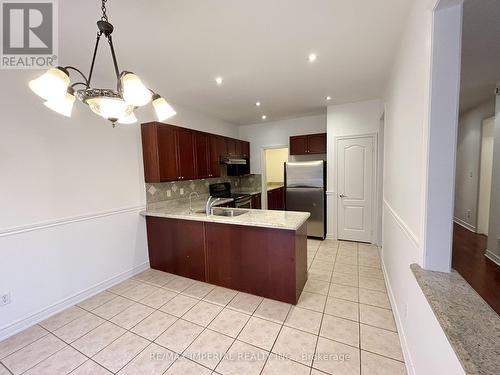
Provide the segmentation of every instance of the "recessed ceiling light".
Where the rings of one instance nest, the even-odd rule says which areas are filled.
[[[258,101],[254,104],[258,107],[262,106],[261,105],[261,102]]]
[[[326,96],[325,100],[326,98],[326,101],[330,101],[332,99],[331,96]]]
[[[219,76],[215,78],[215,83],[216,81],[217,85],[222,85],[223,82],[223,78],[220,76]]]
[[[267,118],[267,116],[266,115],[262,115],[261,119],[262,117],[262,120],[266,120]]]
[[[308,56],[308,61],[311,63],[317,60],[317,55],[313,53],[310,53]]]

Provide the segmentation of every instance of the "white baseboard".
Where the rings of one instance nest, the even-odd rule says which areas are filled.
[[[399,338],[408,375],[416,375],[416,374],[412,359],[408,346],[401,319],[401,315],[398,309],[392,289],[389,280],[387,272],[384,261],[383,254],[381,254],[381,260],[382,268],[384,276],[386,282],[387,290],[390,302],[398,332]]]
[[[485,255],[488,259],[492,261],[498,266],[500,266],[500,256],[492,252],[487,249],[485,253]]]
[[[111,278],[97,284],[89,288],[64,299],[33,314],[8,325],[0,328],[0,341],[1,341],[33,325],[38,323],[59,312],[80,302],[113,286],[149,268],[149,261],[128,270]]]
[[[326,234],[326,237],[325,238],[329,240],[336,240],[337,238],[332,234]]]
[[[475,233],[477,232],[477,231],[476,227],[456,217],[453,218],[454,222],[459,225],[466,229]]]

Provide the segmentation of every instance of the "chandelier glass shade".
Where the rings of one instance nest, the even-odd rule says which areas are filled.
[[[60,66],[48,69],[45,73],[29,82],[30,89],[44,100],[45,106],[64,116],[71,117],[72,110],[76,98],[88,105],[92,112],[112,122],[113,128],[117,122],[121,124],[131,124],[138,121],[133,111],[137,108],[144,106],[152,102],[158,120],[163,121],[175,115],[175,110],[168,104],[166,100],[145,86],[141,79],[135,74],[129,71],[120,72],[118,65],[111,35],[114,29],[113,25],[109,23],[106,11],[106,0],[102,0],[102,18],[97,22],[98,32],[90,69],[88,77],[80,70],[72,66]],[[106,38],[110,47],[117,84],[116,89],[92,88],[91,81],[100,40],[102,36]],[[83,79],[71,84],[70,72],[76,73]]]
[[[75,100],[75,96],[71,92],[66,92],[63,97],[59,97],[51,100],[47,100],[44,105],[56,112],[67,117],[71,117],[73,107]]]

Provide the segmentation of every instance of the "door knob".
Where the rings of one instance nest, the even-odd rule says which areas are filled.
[[[339,196],[340,198],[344,198],[347,197],[343,194],[340,194]]]

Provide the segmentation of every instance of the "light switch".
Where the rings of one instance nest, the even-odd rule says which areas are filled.
[[[167,197],[171,197],[171,193],[172,194],[170,189],[168,190],[167,191]]]
[[[179,193],[181,194],[179,195],[184,195],[184,188],[180,188]]]

